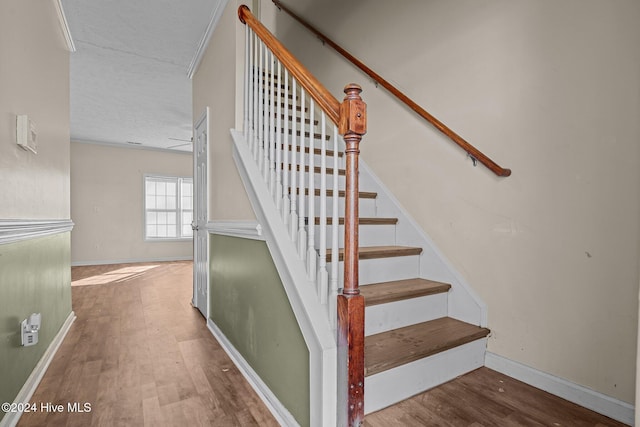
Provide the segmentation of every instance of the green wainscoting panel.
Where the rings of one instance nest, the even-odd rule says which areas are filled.
[[[309,414],[309,352],[266,244],[262,241],[221,235],[210,235],[210,316],[213,321],[282,403],[302,426],[310,425]]]
[[[0,245],[0,402],[12,402],[68,317],[71,312],[70,232]],[[34,312],[42,314],[42,322],[38,344],[28,347],[21,347],[20,322]],[[5,413],[0,413],[1,420]]]

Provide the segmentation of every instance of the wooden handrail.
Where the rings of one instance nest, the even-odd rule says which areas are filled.
[[[340,420],[344,417],[348,426],[361,426],[364,421],[364,298],[360,293],[358,280],[359,272],[358,266],[359,254],[358,246],[359,210],[358,206],[359,192],[358,172],[359,156],[359,147],[362,137],[366,132],[366,105],[360,97],[362,89],[356,84],[348,84],[344,89],[345,97],[341,104],[251,13],[247,6],[243,5],[238,8],[239,19],[251,28],[254,32],[332,121],[337,125],[345,143],[345,157],[346,171],[345,175],[344,266],[344,286],[336,301],[338,323],[337,328],[337,351],[339,360],[343,362],[339,367],[338,384]],[[311,116],[310,123],[315,119]]]
[[[511,175],[511,170],[501,167],[483,153],[460,136],[432,115],[377,73],[372,70],[361,61],[348,52],[289,9],[278,0],[272,0],[277,7],[287,13],[319,38],[323,43],[327,44],[347,59],[404,103],[448,137],[459,146],[465,150],[472,158],[477,160],[488,168],[498,176],[503,177],[507,177]]]
[[[290,73],[307,92],[334,123],[339,126],[340,103],[293,55],[289,50],[285,48],[279,40],[258,20],[254,16],[246,5],[241,5],[238,9],[238,15],[241,22],[252,28],[255,33],[270,49]]]

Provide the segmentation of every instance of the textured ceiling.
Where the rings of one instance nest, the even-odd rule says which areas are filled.
[[[63,0],[63,5],[77,51],[71,55],[71,140],[122,144],[137,143],[146,146],[190,151],[192,130],[191,81],[186,74],[219,0]]]

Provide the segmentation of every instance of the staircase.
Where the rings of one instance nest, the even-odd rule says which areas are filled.
[[[312,405],[312,425],[342,425],[340,379],[344,369],[336,355],[336,305],[336,297],[343,286],[345,249],[345,143],[327,118],[338,122],[306,93],[255,35],[247,29],[245,120],[243,132],[233,131],[235,161],[257,217],[265,231],[267,241],[310,350],[311,364],[317,350],[319,373],[311,378],[312,397],[321,395],[322,417],[317,419]],[[358,262],[360,293],[365,300],[364,343],[364,413],[371,413],[483,366],[488,330],[482,326],[486,323],[484,306],[466,284],[365,163],[358,163],[360,187],[359,200]],[[335,398],[337,376],[338,406],[330,406]],[[241,20],[249,18],[249,11],[240,11]],[[263,41],[273,36],[258,34]],[[331,414],[332,409],[339,413],[334,420]]]
[[[399,218],[376,216],[378,192],[363,188],[360,194],[360,245],[359,250],[360,290],[365,299],[365,413],[371,413],[483,366],[488,329],[448,317],[448,295],[451,289],[450,284],[432,280],[420,273],[420,258],[423,254],[423,248],[415,246],[399,246],[395,235]],[[331,263],[331,250],[327,250],[326,261]],[[341,239],[339,245],[343,244],[344,233],[340,230]],[[340,197],[342,206],[344,195],[341,187]],[[343,247],[339,259],[342,263]],[[321,195],[316,191],[316,199]],[[341,225],[345,218],[340,218]]]

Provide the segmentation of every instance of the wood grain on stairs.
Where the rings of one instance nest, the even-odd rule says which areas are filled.
[[[422,248],[418,247],[396,246],[372,246],[368,247],[359,247],[359,260],[374,259],[407,256],[418,255],[422,253]],[[339,261],[343,261],[344,257],[344,248],[339,248]],[[326,258],[327,262],[331,262],[331,249],[327,250]]]
[[[321,167],[319,166],[314,166],[314,173],[319,174],[321,173]],[[333,168],[327,168],[326,170],[326,174],[331,175],[335,172]],[[339,168],[338,173],[341,177],[345,175],[345,171],[344,169],[340,169]],[[309,172],[309,166],[305,164],[305,172]],[[296,165],[296,171],[300,171],[300,165]],[[289,165],[289,170],[291,170],[293,165]],[[281,168],[285,167],[281,164]]]
[[[322,138],[322,134],[318,133],[314,133],[312,137],[316,140],[320,140]],[[310,134],[309,132],[305,131],[304,134],[304,138],[309,138]],[[325,140],[330,140],[331,136],[328,132],[325,136]],[[296,136],[301,136],[301,134],[300,130],[296,130]],[[292,135],[292,131],[290,128],[287,134]]]
[[[365,306],[370,306],[430,295],[448,292],[452,285],[449,284],[418,278],[410,279],[377,283],[360,286],[361,293],[365,298]]]
[[[294,117],[290,115],[286,116],[283,114],[282,113],[280,117],[283,121],[284,120],[288,117],[288,121],[290,122],[294,120]],[[295,119],[296,122],[299,123],[303,120],[300,117],[296,116]],[[304,121],[305,124],[310,124],[311,122],[309,118],[305,118]],[[318,120],[314,120],[313,123],[316,127],[318,124]]]
[[[359,198],[364,199],[373,199],[377,198],[377,192],[359,192]],[[326,191],[327,197],[333,197],[333,190],[330,189]],[[338,197],[345,197],[345,190],[339,190]],[[314,192],[315,196],[320,196],[320,189],[316,188]],[[309,189],[305,187],[305,195],[309,195]],[[300,194],[300,188],[296,189],[296,194]],[[289,188],[289,194],[291,194],[291,188]]]
[[[271,90],[265,91],[264,90],[260,92],[262,92],[263,96],[271,96]],[[288,95],[288,99],[292,100],[293,98],[293,96],[290,92]],[[279,97],[281,99],[285,98],[284,97],[284,92],[283,90]],[[278,94],[276,89],[276,93],[275,97],[278,97]],[[298,97],[296,94],[296,99],[297,101]]]
[[[397,218],[370,217],[362,217],[358,219],[360,225],[393,225],[397,224],[398,220]],[[327,217],[327,224],[331,225],[333,221],[332,222],[332,217]],[[320,224],[320,218],[316,216],[315,219],[315,224],[318,225]],[[339,224],[342,225],[344,224],[344,218],[340,216],[339,220]]]
[[[486,337],[491,332],[487,329],[447,317],[437,319],[365,337],[365,375],[368,376],[445,351],[464,344]]]
[[[333,157],[333,150],[326,150],[326,155],[329,157]],[[321,155],[321,149],[319,148],[314,148],[314,154],[319,155]],[[305,146],[305,150],[304,150],[306,154],[309,154],[310,148]],[[337,157],[343,157],[344,152],[339,152]],[[300,153],[300,147],[298,144],[296,147],[296,151]],[[291,151],[291,145],[289,145],[288,151]],[[285,148],[283,144],[281,148]]]
[[[302,107],[299,105],[296,106],[296,111],[302,111]],[[284,109],[286,104],[283,101],[281,104],[280,102],[280,107]],[[293,106],[290,104],[287,105],[288,110],[292,110]],[[267,100],[266,104],[270,106],[273,104],[267,99],[266,102]],[[305,106],[304,108],[304,112],[306,112],[308,111],[308,107]],[[263,103],[264,105],[265,101],[263,98]],[[276,105],[277,107],[277,102]]]

